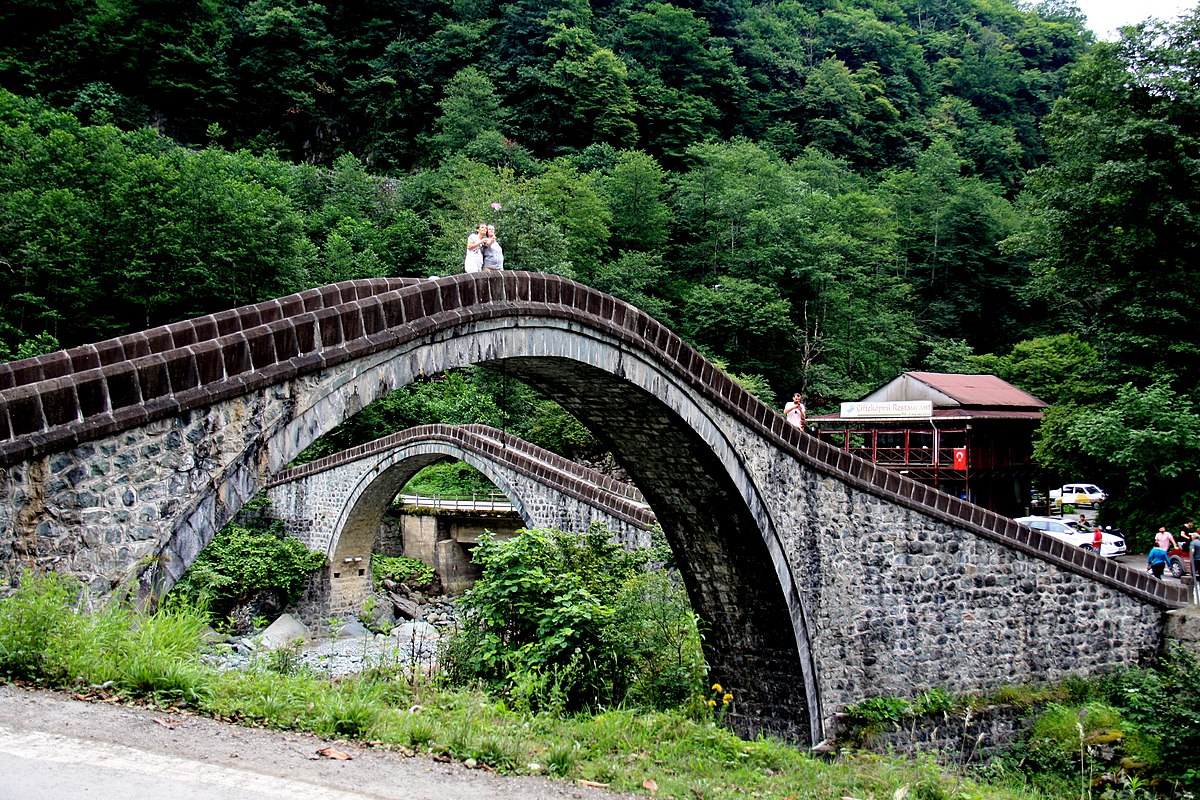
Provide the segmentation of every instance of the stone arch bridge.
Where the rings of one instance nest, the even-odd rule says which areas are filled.
[[[28,565],[78,574],[98,592],[135,586],[148,595],[168,590],[222,524],[308,445],[370,402],[410,382],[468,364],[490,364],[542,390],[576,416],[610,449],[646,497],[677,556],[694,608],[709,624],[705,645],[713,678],[734,689],[734,726],[818,742],[841,707],[874,695],[910,696],[934,686],[981,690],[1013,682],[1046,680],[1142,660],[1162,641],[1164,609],[1184,604],[1183,591],[853,457],[790,426],[660,323],[619,300],[555,275],[510,272],[426,280],[386,279],[340,284],[0,367],[0,562],[10,569]]]
[[[480,471],[501,490],[527,527],[547,527],[583,532],[596,522],[606,527],[620,543],[633,547],[649,545],[649,530],[656,520],[638,490],[488,425],[427,425],[411,428],[277,474],[266,487],[272,517],[283,521],[285,531],[314,550],[329,554],[331,564],[329,609],[322,609],[321,618],[361,607],[371,589],[369,563],[385,513],[392,500],[417,472],[434,462],[449,458],[464,461]],[[460,552],[438,560],[452,565]],[[459,547],[452,539],[440,543],[454,551]]]

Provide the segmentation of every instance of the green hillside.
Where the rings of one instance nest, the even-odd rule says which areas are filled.
[[[10,358],[98,339],[346,278],[459,272],[466,233],[480,219],[496,223],[510,268],[562,273],[624,298],[659,317],[772,400],[800,389],[816,408],[859,396],[906,369],[994,372],[1054,403],[1037,455],[1053,474],[1097,480],[1116,498],[1106,513],[1129,529],[1180,521],[1199,507],[1200,421],[1190,398],[1200,371],[1197,201],[1197,17],[1127,32],[1119,43],[1095,43],[1070,4],[1017,5],[1005,0],[564,2],[145,2],[12,0],[0,10],[0,353]]]

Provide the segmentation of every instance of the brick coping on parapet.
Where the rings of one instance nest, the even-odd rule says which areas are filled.
[[[420,282],[418,278],[384,278],[346,281],[254,304],[157,327],[91,344],[0,364],[0,391],[7,389],[62,377],[150,355],[159,354],[227,336],[273,322],[375,295]]]
[[[123,352],[140,353],[143,341],[147,353],[94,366],[86,347],[34,359],[46,377],[70,364],[70,370],[42,379],[9,369],[9,388],[0,389],[0,467],[69,448],[96,438],[244,394],[421,338],[439,329],[502,317],[548,317],[579,324],[644,351],[661,367],[808,466],[875,495],[1036,556],[1166,608],[1186,605],[1186,592],[1155,579],[861,459],[788,425],[782,416],[750,394],[660,322],[620,300],[560,276],[510,271],[498,274],[462,274],[435,280],[402,279],[352,282],[296,295],[306,301],[270,302],[203,318],[209,323],[191,330],[209,337],[175,347],[172,326],[121,338]],[[263,308],[278,308],[278,318],[263,323]],[[230,331],[223,334],[217,318],[227,321]],[[29,363],[15,362],[22,369],[33,369]]]
[[[495,443],[505,449],[519,451],[540,462],[579,478],[593,482],[609,493],[623,497],[637,504],[645,505],[645,500],[636,487],[538,446],[507,432],[491,426],[479,424],[456,425],[428,424],[406,429],[304,464],[283,470],[270,479],[268,487],[316,472],[335,468],[351,461],[367,457],[424,438],[436,436],[471,441]]]

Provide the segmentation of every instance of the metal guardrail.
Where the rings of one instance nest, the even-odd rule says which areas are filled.
[[[456,496],[438,497],[431,497],[403,494],[396,497],[402,504],[421,508],[439,510],[477,511],[498,512],[510,512],[515,509],[503,493],[488,493]]]

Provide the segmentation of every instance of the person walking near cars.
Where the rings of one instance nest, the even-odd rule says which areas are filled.
[[[1148,567],[1156,579],[1161,579],[1165,568],[1168,563],[1168,555],[1166,550],[1157,544],[1150,551],[1147,558]]]
[[[1169,551],[1178,547],[1178,545],[1170,532],[1164,526],[1160,526],[1155,536],[1155,540],[1156,546],[1161,548],[1165,551]]]
[[[1191,599],[1193,604],[1200,605],[1200,532],[1193,530],[1191,534],[1191,540],[1189,544],[1191,560]]]

